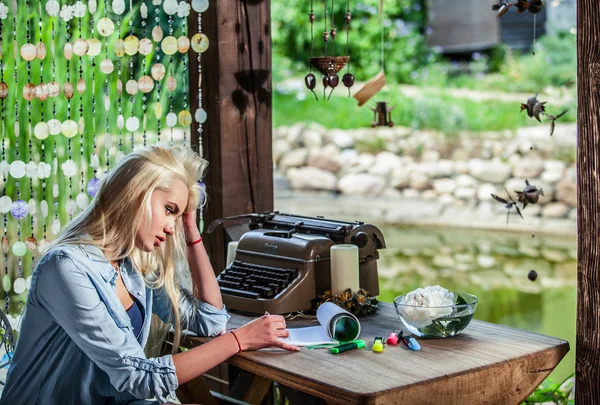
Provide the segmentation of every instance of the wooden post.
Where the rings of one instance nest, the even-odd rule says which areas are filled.
[[[596,0],[578,0],[577,5],[577,16],[578,96],[577,189],[578,194],[577,217],[578,239],[578,306],[577,315],[575,404],[597,404],[600,397],[600,208],[600,48],[597,35],[600,30],[600,3]]]
[[[273,197],[271,99],[272,94],[271,71],[270,0],[221,0],[212,2],[208,10],[202,14],[202,29],[211,42],[209,48],[202,56],[202,104],[209,115],[202,136],[203,155],[209,162],[206,178],[208,200],[204,216],[205,228],[215,219],[244,213],[273,211]],[[205,243],[215,272],[219,273],[225,266],[226,242],[222,227],[210,235],[205,235]],[[190,57],[190,89],[198,87],[197,60]],[[189,18],[190,31],[198,26],[196,13],[192,12]],[[199,101],[191,90],[191,112],[195,111]],[[198,146],[198,133],[194,127],[192,145]]]

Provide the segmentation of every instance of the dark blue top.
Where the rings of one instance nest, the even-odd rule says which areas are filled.
[[[134,304],[126,311],[131,321],[131,324],[133,328],[133,332],[137,339],[139,338],[142,327],[144,323],[144,317],[142,304],[134,296],[133,298]]]

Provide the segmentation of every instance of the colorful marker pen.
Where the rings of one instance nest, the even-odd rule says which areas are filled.
[[[331,353],[336,354],[351,350],[365,347],[365,341],[363,340],[356,340],[351,342],[340,345],[333,347],[330,349]]]

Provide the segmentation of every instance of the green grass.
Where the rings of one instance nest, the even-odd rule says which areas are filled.
[[[396,106],[392,113],[392,120],[397,125],[421,129],[439,130],[449,134],[465,131],[515,130],[521,127],[531,125],[545,125],[549,127],[550,122],[542,118],[542,124],[528,117],[525,112],[520,113],[520,102],[498,102],[492,101],[482,102],[451,97],[442,90],[437,90],[422,94],[414,99],[403,96],[396,86],[388,86],[362,107],[358,107],[355,98],[342,97],[346,88],[337,88],[330,100],[324,102],[321,91],[318,103],[311,93],[307,93],[305,99],[299,100],[295,94],[282,94],[274,91],[273,98],[273,127],[293,125],[297,123],[317,123],[327,128],[351,129],[369,127],[373,119],[373,113],[369,107],[377,101],[388,101],[391,106]],[[557,113],[569,107],[568,113],[558,122],[576,122],[576,107],[574,101],[568,104],[547,106],[548,113]]]

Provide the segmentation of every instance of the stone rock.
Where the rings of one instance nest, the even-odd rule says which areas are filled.
[[[477,199],[481,201],[494,200],[491,196],[492,193],[497,195],[497,189],[493,184],[489,183],[484,183],[479,186],[479,187],[477,191]]]
[[[428,150],[423,153],[422,158],[423,161],[438,161],[440,158],[440,153],[436,150]]]
[[[407,199],[419,199],[421,193],[418,190],[410,188],[406,188],[408,189],[404,189],[402,192],[403,197]]]
[[[569,206],[563,203],[559,202],[547,203],[542,210],[542,216],[548,218],[565,218],[568,214],[570,210]]]
[[[410,183],[410,173],[407,168],[395,168],[390,177],[389,185],[397,189],[402,189],[408,187]]]
[[[566,165],[564,162],[557,160],[546,160],[544,163],[544,170],[541,175],[541,179],[546,182],[550,183],[554,183],[562,179],[564,176]]]
[[[498,160],[493,160],[489,161],[478,159],[469,160],[469,174],[474,177],[484,182],[497,183],[502,183],[508,179],[512,170],[510,166]]]
[[[328,144],[322,148],[314,148],[310,149],[307,161],[307,166],[315,167],[335,173],[339,170],[339,158],[340,152],[336,146],[332,144]]]
[[[302,143],[305,147],[310,148],[321,147],[323,144],[323,137],[321,133],[313,129],[306,129],[302,134]]]
[[[464,200],[469,200],[469,201],[474,199],[476,195],[476,189],[473,187],[457,187],[455,191],[454,192],[454,196],[459,199]]]
[[[486,255],[481,254],[476,257],[476,262],[479,267],[484,268],[489,268],[493,267],[496,263],[496,259],[492,256]]]
[[[448,206],[448,205],[452,205],[455,201],[455,199],[452,194],[440,194],[437,199],[440,204]]]
[[[457,187],[475,187],[479,184],[478,183],[474,178],[468,175],[463,174],[456,177],[456,183]]]
[[[280,139],[275,139],[272,145],[272,150],[273,160],[276,164],[284,154],[288,153],[291,149],[291,147],[289,143],[284,139],[278,138]]]
[[[368,170],[369,173],[381,176],[387,179],[393,171],[403,166],[403,160],[399,156],[395,154],[390,152],[384,151],[377,154],[375,158],[375,163]]]
[[[289,128],[287,132],[286,139],[290,145],[295,148],[301,146],[302,134],[306,128],[304,124],[300,123]]]
[[[433,188],[437,194],[452,194],[456,188],[456,182],[454,179],[448,178],[440,178],[442,179],[437,179],[433,181]]]
[[[410,174],[410,178],[409,183],[410,183],[410,187],[417,190],[422,191],[430,188],[430,181],[429,177],[425,174],[421,172],[414,172]]]
[[[334,145],[343,150],[352,148],[355,144],[354,138],[352,134],[348,131],[336,130],[332,130],[328,132],[328,137]]]
[[[467,174],[469,169],[468,166],[468,162],[466,161],[455,161],[454,164],[454,171],[458,174]]]
[[[556,194],[556,199],[560,202],[567,204],[570,206],[577,206],[577,193],[576,184],[566,177],[557,184],[555,192]]]
[[[290,184],[293,189],[302,190],[318,190],[335,191],[337,188],[337,177],[330,172],[313,167],[304,167],[300,168],[291,168],[287,173]]]
[[[285,154],[281,157],[279,162],[279,166],[282,172],[286,172],[289,168],[296,167],[301,167],[305,165],[307,160],[309,151],[305,148],[298,148],[291,151]]]
[[[360,173],[358,174],[350,174],[339,179],[338,184],[338,188],[343,194],[359,196],[363,195],[372,196],[377,196],[381,194],[385,187],[385,181],[380,176],[364,173]]]
[[[544,168],[544,161],[541,159],[521,159],[513,168],[513,174],[515,177],[528,178],[528,179],[537,177],[543,172]]]
[[[426,201],[433,201],[437,199],[437,195],[435,191],[430,189],[428,190],[424,190],[421,194],[421,198]]]

